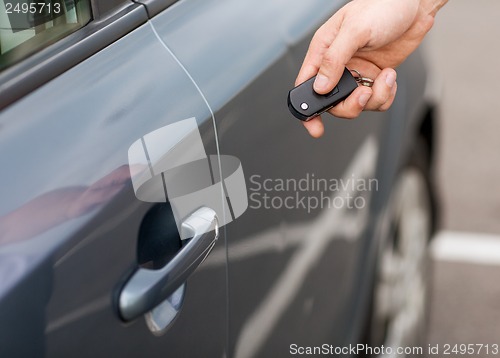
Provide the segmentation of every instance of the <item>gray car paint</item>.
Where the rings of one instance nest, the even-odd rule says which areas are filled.
[[[207,1],[202,4],[186,0],[173,6],[174,20],[160,14],[152,21],[161,38],[190,72],[215,113],[219,136],[221,152],[239,157],[244,167],[247,180],[255,173],[267,178],[300,179],[310,172],[321,178],[342,178],[356,151],[370,137],[375,138],[383,160],[377,160],[373,177],[379,179],[380,191],[374,192],[368,222],[355,240],[346,240],[342,231],[331,233],[323,253],[318,253],[313,264],[301,270],[297,268],[308,253],[314,251],[316,243],[306,243],[311,233],[318,232],[317,218],[332,215],[330,220],[338,219],[336,213],[307,212],[303,210],[258,210],[250,208],[237,222],[226,227],[229,255],[230,330],[229,355],[239,357],[286,355],[290,344],[295,343],[304,346],[320,345],[325,342],[339,346],[359,342],[367,313],[379,238],[376,218],[381,217],[398,165],[404,157],[405,145],[413,135],[411,123],[418,117],[415,108],[421,106],[424,81],[420,59],[411,60],[411,78],[404,70],[400,77],[400,96],[411,96],[410,109],[407,102],[399,102],[390,112],[363,114],[355,123],[327,119],[325,136],[317,141],[308,138],[300,124],[288,113],[285,101],[287,91],[291,88],[313,32],[343,2],[297,1],[249,2]],[[294,275],[299,288],[291,289],[287,275]]]
[[[250,210],[224,230],[216,248],[188,283],[184,306],[178,319],[163,337],[153,337],[141,320],[126,326],[119,321],[113,305],[113,296],[134,267],[138,225],[150,206],[137,202],[130,187],[87,214],[25,241],[0,245],[4,275],[9,278],[0,295],[0,334],[6,354],[29,352],[23,356],[131,356],[222,356],[228,343],[227,356],[285,356],[291,343],[305,344],[357,342],[366,314],[377,244],[377,218],[381,216],[390,187],[417,123],[424,83],[420,59],[416,56],[399,73],[399,102],[386,114],[366,114],[354,122],[327,121],[327,136],[317,142],[307,137],[301,125],[286,112],[286,93],[291,87],[312,32],[342,2],[309,1],[240,2],[183,0],[153,19],[154,29],[190,73],[216,116],[222,153],[240,157],[247,179],[254,173],[271,178],[302,178],[305,172],[328,178],[340,178],[368,136],[375,137],[379,150],[375,176],[380,182],[380,189],[372,196],[369,220],[355,242],[334,238],[303,277],[298,289],[286,304],[274,307],[280,314],[264,327],[254,324],[274,291],[281,277],[292,271],[300,251],[314,245],[306,240],[321,212]],[[146,133],[172,122],[196,115],[207,152],[216,153],[215,135],[208,106],[189,78],[145,25],[0,113],[1,160],[3,164],[1,216],[46,192],[75,185],[88,185],[126,163],[127,146]],[[226,292],[225,237],[228,241],[230,292]],[[266,335],[260,338],[257,329],[249,337],[247,328],[259,327]],[[33,338],[34,345],[25,345],[26,334]]]
[[[1,277],[11,278],[0,285],[0,355],[6,357],[23,356],[36,357],[45,355],[59,357],[118,356],[122,357],[161,356],[167,351],[190,356],[206,353],[212,356],[222,356],[226,342],[226,281],[225,260],[212,265],[210,256],[191,278],[186,293],[183,310],[168,335],[158,339],[149,332],[143,318],[127,325],[121,322],[115,310],[115,294],[136,266],[136,247],[141,220],[152,204],[137,201],[130,184],[126,183],[115,195],[71,220],[60,218],[55,226],[37,234],[20,237],[2,235],[0,250],[2,258]],[[2,176],[0,216],[20,209],[41,195],[70,188],[85,187],[126,164],[128,147],[143,135],[173,122],[196,116],[207,153],[217,154],[212,117],[209,109],[185,72],[158,41],[150,27],[146,24],[1,112],[0,117],[0,132]],[[14,229],[43,219],[39,210],[32,217],[26,213],[14,223]],[[40,208],[49,216],[56,211],[59,203],[52,201]],[[222,234],[217,246],[224,247],[225,242]],[[17,266],[8,263],[13,261],[19,262]]]

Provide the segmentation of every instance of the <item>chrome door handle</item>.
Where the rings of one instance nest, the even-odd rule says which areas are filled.
[[[188,241],[179,252],[162,268],[158,270],[152,270],[140,268],[136,271],[121,290],[118,301],[120,317],[125,321],[130,321],[151,310],[167,298],[178,289],[204,260],[212,250],[218,238],[218,219],[215,211],[206,207],[202,207],[186,218],[181,225],[181,239]]]

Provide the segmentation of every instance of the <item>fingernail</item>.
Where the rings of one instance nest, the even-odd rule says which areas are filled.
[[[367,103],[371,96],[370,94],[364,93],[366,94],[362,94],[359,98],[359,104],[363,107],[365,107]]]
[[[396,81],[396,74],[394,72],[390,72],[387,76],[386,79],[386,83],[388,87],[392,88],[394,85]]]
[[[326,90],[329,83],[329,78],[321,74],[318,74],[316,77],[314,84],[314,90],[317,91],[324,91]]]

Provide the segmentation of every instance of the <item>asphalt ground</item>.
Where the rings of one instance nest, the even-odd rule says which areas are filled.
[[[440,115],[437,179],[443,210],[442,224],[444,229],[500,234],[500,67],[500,0],[450,0],[437,16],[436,22],[424,46],[433,72],[442,80],[443,88]]]
[[[432,346],[439,345],[441,350],[438,357],[444,357],[445,344],[500,344],[500,113],[500,72],[498,68],[500,51],[500,0],[450,0],[438,15],[435,24],[424,45],[432,71],[442,80],[443,88],[440,115],[436,172],[436,181],[442,209],[441,227],[444,231],[436,238],[432,301],[428,341]],[[450,357],[500,357],[484,349],[478,354],[476,345],[474,354],[451,354]]]

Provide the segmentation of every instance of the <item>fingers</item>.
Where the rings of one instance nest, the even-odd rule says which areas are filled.
[[[317,74],[322,62],[324,53],[328,50],[340,29],[341,23],[342,25],[344,11],[340,10],[335,14],[324,24],[317,30],[312,39],[301,68],[295,82],[296,86],[311,78]]]
[[[359,87],[347,98],[328,112],[337,117],[351,119],[358,117],[365,107],[372,95],[372,90],[368,87]],[[317,138],[321,137],[324,133],[324,126],[321,117],[319,116],[305,122],[303,122],[304,126],[312,137]]]
[[[358,117],[363,110],[381,111],[385,111],[389,109],[393,102],[397,91],[396,72],[392,69],[384,69],[375,79],[374,84],[371,88],[362,86],[358,87],[351,95],[338,105],[332,108],[329,112],[333,115],[340,118],[352,119]]]
[[[320,116],[316,116],[318,117],[313,118],[306,122],[302,122],[307,130],[312,137],[317,138],[321,137],[324,133],[324,126],[322,120]]]
[[[396,81],[397,73],[392,69],[384,69],[375,79],[373,87],[360,86],[347,98],[336,106],[329,110],[329,113],[339,118],[352,119],[357,118],[363,110],[384,111],[388,110],[394,101],[397,90],[397,85]],[[324,133],[324,126],[321,117],[318,116],[308,121],[303,123],[310,135],[315,138],[321,137]]]
[[[397,75],[395,70],[388,68],[380,72],[378,76],[376,77],[372,88],[373,94],[370,98],[366,105],[364,109],[366,110],[379,111],[387,110],[393,102],[395,94],[396,82]]]
[[[328,49],[329,45],[321,35],[319,35],[321,29],[316,32],[310,44],[306,55],[302,65],[295,82],[295,86],[296,86],[306,81],[316,75],[320,66],[322,57],[324,53]]]
[[[331,91],[339,81],[346,65],[358,50],[362,46],[358,46],[359,42],[359,39],[364,38],[354,33],[360,31],[349,31],[345,28],[342,28],[326,52],[324,52],[322,59],[314,85],[314,90],[320,94],[325,94]]]
[[[351,119],[358,117],[363,110],[372,95],[372,90],[367,87],[359,87],[344,101],[339,104],[329,111],[333,115],[338,117]],[[312,137],[317,138],[321,137],[324,133],[324,126],[321,117],[319,116],[305,122],[303,122],[304,126]]]
[[[340,118],[353,119],[359,116],[366,106],[373,94],[373,92],[371,88],[363,86],[360,86],[348,97],[343,101],[336,106],[332,108],[329,112],[333,115]]]
[[[379,108],[379,111],[387,111],[390,107],[394,101],[397,91],[397,84],[396,82],[393,88],[392,88],[390,96],[388,101]]]

